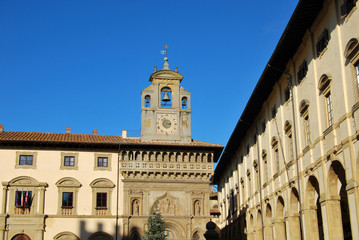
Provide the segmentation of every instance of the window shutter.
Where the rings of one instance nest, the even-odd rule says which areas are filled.
[[[342,19],[346,17],[347,16],[347,12],[346,3],[344,2],[343,6],[342,4],[340,8],[341,10],[341,17]]]

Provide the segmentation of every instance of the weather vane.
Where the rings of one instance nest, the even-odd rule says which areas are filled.
[[[167,57],[167,47],[168,49],[167,43],[165,47],[166,49],[166,50],[162,50],[161,53],[162,54],[166,56]]]

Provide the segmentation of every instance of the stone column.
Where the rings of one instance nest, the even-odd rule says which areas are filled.
[[[43,240],[44,238],[44,229],[36,229],[34,235],[36,240]]]
[[[129,220],[128,218],[124,218],[123,221],[123,237],[126,238],[124,239],[129,238]]]
[[[3,194],[2,201],[1,212],[0,214],[5,214],[6,210],[7,196],[7,182],[5,186],[3,182]]]
[[[358,213],[359,207],[357,204],[359,203],[355,200],[358,199],[359,199],[359,194],[358,189],[359,189],[356,183],[355,182],[351,182],[353,183],[348,184],[346,188],[348,197],[348,201],[350,216],[351,227],[352,237],[354,239],[359,239],[359,231],[358,227],[359,225],[358,220],[359,216]]]
[[[288,216],[289,230],[289,237],[288,239],[292,240],[296,240],[301,239],[300,226],[300,222],[299,214],[297,213],[292,216]]]
[[[324,231],[325,239],[343,239],[344,237],[342,225],[342,218],[341,214],[340,197],[338,196],[331,196],[331,197],[324,200],[321,204],[325,210],[327,218],[326,219],[327,224],[323,224],[324,226]],[[325,216],[324,213],[323,216]]]
[[[265,226],[264,229],[264,238],[267,240],[273,240],[273,225],[270,224],[270,225]]]
[[[275,235],[275,239],[281,239],[285,240],[286,238],[286,230],[285,223],[284,219],[279,219],[274,221]]]
[[[39,205],[39,214],[44,214],[44,205],[45,197],[44,199],[45,195],[45,186],[41,186],[40,189]]]
[[[319,240],[319,231],[318,226],[317,211],[316,206],[312,206],[302,210],[304,218],[305,218],[306,237],[306,239],[313,240]]]

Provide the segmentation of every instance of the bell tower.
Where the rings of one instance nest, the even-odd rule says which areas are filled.
[[[162,70],[157,71],[156,66],[149,80],[152,84],[141,92],[141,141],[156,142],[191,142],[191,108],[190,93],[180,86],[183,76],[179,74],[177,69],[174,71],[169,69],[168,58],[164,57],[165,62]]]

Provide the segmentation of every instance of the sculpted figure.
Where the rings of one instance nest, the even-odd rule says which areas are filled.
[[[197,201],[195,203],[195,216],[200,216],[200,208],[201,210],[200,206],[200,203],[201,202]]]

